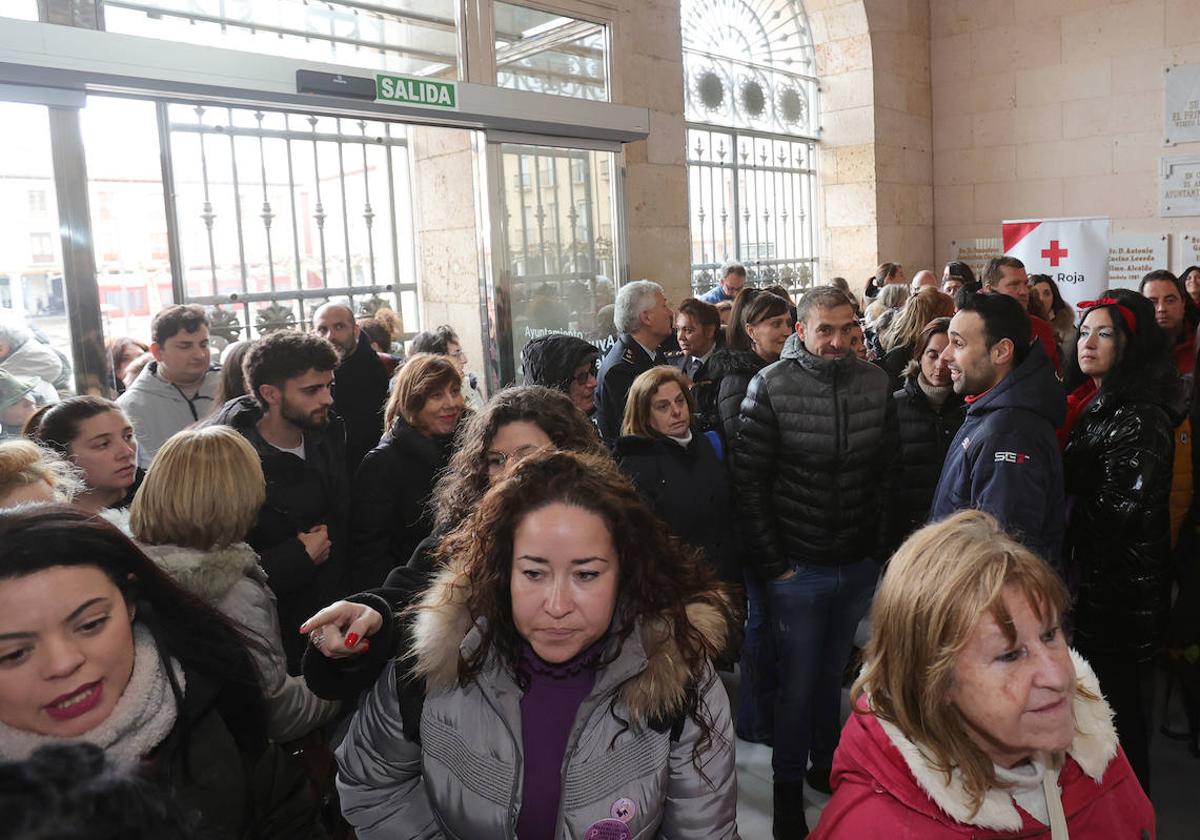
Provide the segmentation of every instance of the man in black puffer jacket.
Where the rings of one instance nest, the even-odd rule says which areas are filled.
[[[832,286],[807,291],[798,305],[797,334],[788,339],[779,361],[754,376],[741,407],[741,427],[733,444],[736,491],[747,537],[761,577],[768,582],[768,604],[779,664],[774,730],[775,838],[803,837],[806,833],[802,794],[804,781],[825,792],[840,727],[840,686],[856,627],[868,607],[881,557],[890,477],[896,473],[897,425],[886,372],[855,357],[850,348],[856,317],[847,295]],[[805,776],[811,751],[813,767]]]

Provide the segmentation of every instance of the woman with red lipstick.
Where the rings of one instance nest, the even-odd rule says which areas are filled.
[[[453,449],[454,435],[465,412],[461,375],[449,357],[420,352],[406,360],[394,379],[385,414],[385,432],[378,445],[365,456],[354,477],[351,512],[352,587],[367,588],[380,586],[391,569],[407,562],[420,542],[432,534],[434,524],[428,501],[440,473],[446,468]]]
[[[411,616],[408,641],[363,700],[337,755],[342,809],[361,840],[397,840],[432,837],[580,840],[587,838],[670,838],[674,840],[731,840],[736,837],[736,782],[728,698],[709,661],[726,646],[733,624],[724,590],[696,554],[683,549],[641,502],[637,493],[606,457],[542,451],[521,461],[490,489],[467,519],[440,546],[446,562]]]
[[[1076,588],[1073,644],[1089,659],[1114,710],[1120,740],[1143,787],[1150,791],[1148,743],[1154,660],[1164,647],[1169,614],[1172,572],[1169,502],[1174,461],[1174,430],[1186,412],[1187,396],[1150,302],[1139,294],[1118,289],[1085,304],[1074,352],[1068,360],[1065,382],[1070,391],[1067,422],[1059,437],[1064,441],[1064,483],[1071,504],[1064,549],[1068,581]]]
[[[46,505],[0,513],[0,760],[22,760],[47,743],[75,740],[97,744],[115,766],[140,770],[166,785],[205,826],[204,836],[216,838],[322,838],[317,809],[298,769],[266,737],[266,718],[256,670],[241,636],[220,613],[179,588],[111,524],[74,508]]]
[[[116,403],[96,396],[77,396],[49,405],[33,415],[24,428],[25,435],[42,445],[55,450],[70,460],[82,471],[86,488],[72,500],[76,506],[92,512],[128,504],[143,474],[137,467],[137,446],[131,421]]]
[[[869,840],[900,837],[945,840],[1024,838],[1154,838],[1155,813],[1120,747],[1100,684],[1088,663],[1069,648],[1060,623],[1068,607],[1068,592],[1051,567],[1004,532],[989,514],[968,509],[919,530],[891,557],[872,607],[873,634],[864,653],[864,666],[852,690],[853,712],[842,733],[831,776],[832,798],[809,840]]]

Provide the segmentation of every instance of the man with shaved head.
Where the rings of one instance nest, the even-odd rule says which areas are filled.
[[[914,295],[921,287],[930,286],[936,289],[939,285],[939,280],[930,270],[922,270],[913,275],[911,282],[911,290]]]
[[[334,410],[345,422],[347,463],[351,477],[366,453],[377,445],[383,430],[383,413],[387,395],[388,376],[379,358],[371,347],[369,338],[357,324],[352,309],[344,303],[330,302],[321,306],[314,312],[312,323],[317,334],[331,342],[337,351],[340,361],[334,375],[333,388]]]

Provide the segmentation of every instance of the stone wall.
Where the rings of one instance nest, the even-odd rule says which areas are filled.
[[[1162,146],[1163,68],[1171,64],[1200,62],[1200,5],[1194,0],[930,0],[933,107],[935,232],[938,260],[946,260],[952,239],[999,236],[1002,219],[1095,215],[1111,217],[1113,231],[1172,233],[1171,264],[1177,271],[1178,234],[1200,230],[1200,219],[1162,219],[1158,213],[1158,168],[1160,156],[1200,152],[1200,144]]]
[[[915,268],[929,266],[933,260],[932,99],[930,84],[928,0],[805,0],[816,48],[821,88],[821,156],[820,160],[822,268],[819,279],[842,275],[859,288],[881,260],[898,261]]]
[[[613,102],[649,109],[650,136],[646,140],[624,146],[624,200],[628,279],[651,279],[663,285],[672,303],[690,295],[690,244],[688,224],[688,191],[685,156],[684,88],[679,0],[615,0],[612,44]]]
[[[468,370],[479,374],[481,390],[485,388],[483,329],[479,283],[483,270],[479,260],[479,237],[476,225],[475,159],[471,146],[471,132],[463,129],[413,125],[410,130],[410,151],[413,161],[413,221],[421,328],[429,329],[445,323],[455,327],[468,358]],[[405,324],[406,330],[415,331],[415,325]]]

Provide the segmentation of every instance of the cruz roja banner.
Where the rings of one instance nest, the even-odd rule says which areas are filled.
[[[1021,259],[1029,275],[1046,274],[1055,281],[1064,300],[1074,308],[1079,301],[1098,298],[1108,285],[1109,241],[1109,218],[1069,218],[1002,222],[1003,254]]]

